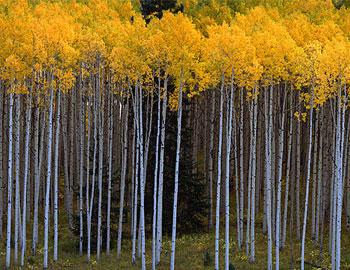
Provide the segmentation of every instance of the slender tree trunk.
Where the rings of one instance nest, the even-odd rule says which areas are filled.
[[[230,95],[226,102],[227,106],[227,111],[226,118],[227,116],[226,127],[226,132],[227,136],[226,143],[226,164],[225,187],[225,269],[228,270],[229,268],[229,252],[230,242],[229,229],[230,221],[229,217],[230,213],[230,200],[229,196],[230,190],[230,160],[231,152],[232,130],[232,124],[233,102],[234,89],[233,82],[234,77],[233,70],[232,71],[231,84]]]
[[[313,151],[312,180],[312,186],[311,215],[311,236],[314,241],[315,237],[315,231],[316,211],[316,196],[317,180],[316,182],[317,176],[317,155],[318,135],[318,130],[319,114],[317,110],[315,113],[315,125],[314,144]]]
[[[304,209],[303,230],[302,234],[301,253],[301,270],[304,270],[305,254],[305,242],[306,234],[307,218],[308,206],[309,200],[308,202],[309,192],[310,177],[311,171],[311,159],[312,147],[313,115],[313,106],[314,92],[313,85],[311,91],[312,91],[311,104],[309,120],[309,141],[308,145],[307,166],[307,175],[306,182],[305,203]]]
[[[219,135],[218,152],[217,183],[216,205],[216,216],[215,237],[215,270],[219,270],[219,240],[220,234],[219,236],[220,220],[220,201],[221,179],[221,167],[222,151],[222,147],[223,115],[223,95],[225,78],[223,73],[222,78],[220,90],[220,101],[219,122]]]
[[[18,93],[16,96],[15,105],[15,133],[16,131],[15,139],[16,137],[15,146],[15,182],[16,180],[15,187],[15,220],[14,251],[14,262],[17,266],[18,260],[18,253],[20,226],[20,170],[20,125],[21,103],[21,97]]]
[[[103,92],[101,88],[99,78],[98,81],[98,90],[97,107],[97,111],[99,115],[99,128],[98,133],[99,139],[98,172],[98,187],[99,191],[98,196],[98,213],[97,236],[97,255],[96,257],[98,261],[100,259],[101,249],[101,245],[102,241],[101,240],[102,210],[102,191],[103,185],[102,187],[103,167],[103,142],[104,136],[103,132],[104,128],[104,101]]]
[[[235,168],[235,191],[236,199],[235,197],[236,205],[236,216],[237,236],[237,245],[238,251],[241,251],[241,246],[242,244],[241,239],[240,218],[240,212],[239,191],[239,180],[238,159],[238,154],[237,133],[237,120],[236,113],[235,109],[233,110],[234,114],[234,122],[233,133],[234,143],[233,141],[234,146],[234,150]]]
[[[272,270],[272,235],[271,212],[271,166],[272,168],[271,159],[271,139],[272,111],[273,89],[273,84],[270,88],[270,93],[265,89],[264,99],[265,103],[265,131],[266,129],[265,136],[265,145],[266,179],[266,216],[268,235],[268,270]]]
[[[127,96],[125,111],[124,127],[123,144],[122,165],[121,179],[120,190],[120,195],[119,216],[118,230],[117,251],[117,257],[121,256],[120,255],[121,250],[122,232],[123,211],[124,207],[124,202],[125,184],[126,172],[128,156],[128,123],[129,115],[128,117],[129,111],[129,100]]]
[[[49,220],[49,205],[50,199],[51,177],[51,164],[52,144],[53,122],[53,88],[51,85],[50,94],[50,99],[49,120],[48,135],[47,156],[47,178],[46,185],[45,204],[44,225],[44,261],[43,265],[44,269],[48,269],[48,254]]]
[[[4,144],[5,140],[3,140],[4,124],[3,124],[4,106],[3,107],[4,101],[4,95],[5,89],[3,88],[1,82],[0,85],[0,240],[3,240],[3,223],[4,203],[4,177],[3,162],[4,148],[6,147],[2,147],[6,144]]]
[[[161,133],[160,153],[159,160],[159,179],[157,207],[157,230],[156,253],[156,263],[159,264],[160,260],[160,256],[162,248],[162,234],[163,202],[163,188],[164,166],[164,162],[165,140],[165,133],[166,131],[165,126],[166,122],[167,104],[167,89],[168,79],[165,75],[164,86],[163,99],[162,110]]]
[[[159,154],[159,147],[160,131],[161,109],[161,95],[160,82],[160,78],[158,78],[158,92],[157,113],[157,130],[156,141],[155,158],[154,179],[153,203],[153,213],[152,234],[152,270],[156,270],[156,233],[157,227],[156,229],[157,215],[157,204],[158,180],[158,176]]]
[[[301,167],[300,169],[301,163],[301,158],[300,147],[301,141],[300,143],[301,132],[301,128],[300,119],[297,123],[296,144],[296,229],[297,239],[301,241],[301,237],[300,232],[301,232],[300,225],[300,189]],[[298,99],[298,111],[299,115],[301,113],[300,108],[300,94],[298,91],[297,101]]]
[[[292,163],[291,159],[293,131],[293,93],[290,93],[290,106],[289,125],[288,142],[286,172],[286,188],[284,204],[283,228],[282,237],[281,248],[285,248],[286,236],[287,221],[288,213],[288,208],[289,190],[290,174]],[[292,191],[293,193],[293,188]]]
[[[142,118],[143,109],[142,111],[143,105],[143,99],[142,84],[143,83],[139,82],[139,88],[137,89],[139,92],[139,97],[138,95],[139,101],[138,107],[139,119],[139,133],[140,155],[140,219],[141,253],[141,269],[144,270],[146,269],[146,261],[145,240],[145,227],[144,200],[145,185],[144,166],[144,158],[143,127],[143,116]]]
[[[32,253],[34,256],[36,252],[37,234],[36,236],[37,229],[36,231],[37,226],[38,218],[37,220],[38,203],[39,183],[40,179],[38,173],[39,175],[39,159],[40,153],[38,151],[43,152],[39,150],[39,141],[40,115],[40,111],[38,101],[37,103],[37,107],[35,111],[35,116],[34,137],[34,207],[33,228],[32,249]],[[43,130],[44,132],[44,128],[43,126]]]
[[[176,236],[177,214],[178,192],[179,172],[180,154],[181,146],[180,148],[181,143],[181,139],[182,109],[182,94],[183,86],[182,79],[181,77],[180,82],[178,97],[177,128],[177,135],[176,158],[175,169],[174,192],[173,210],[172,227],[172,240],[171,253],[170,270],[174,270],[175,266],[175,256],[176,240]]]
[[[9,125],[8,132],[9,130],[8,137],[8,183],[7,187],[8,191],[7,204],[8,208],[7,215],[7,231],[6,254],[6,268],[10,268],[11,256],[11,227],[12,205],[12,177],[13,177],[12,173],[13,159],[12,155],[13,155],[12,151],[13,141],[13,103],[14,95],[11,91],[9,94]]]
[[[283,103],[282,107],[281,126],[279,136],[279,144],[278,165],[277,180],[278,178],[277,193],[277,197],[276,226],[276,270],[280,269],[279,268],[279,262],[280,240],[281,216],[281,201],[282,179],[282,175],[284,144],[284,133],[285,111],[285,106],[287,91],[286,92],[286,87],[285,85],[284,92]]]
[[[135,177],[134,199],[133,225],[132,242],[132,264],[134,265],[136,262],[136,230],[137,226],[138,200],[138,196],[139,176],[139,140],[138,135],[139,137],[138,131],[139,133],[137,126],[138,126],[137,121],[138,116],[137,116],[135,112],[135,119],[134,120],[137,134],[136,135],[137,139],[136,148],[136,156]],[[136,103],[138,101],[133,101]],[[134,108],[135,108],[136,104],[135,103]],[[133,110],[136,112],[136,109]]]
[[[109,162],[108,167],[108,183],[107,214],[107,226],[106,247],[106,254],[110,256],[110,215],[111,201],[112,185],[111,181],[112,177],[112,166],[113,144],[113,130],[114,126],[113,111],[113,93],[110,93],[109,98],[109,104],[108,111],[109,109],[108,122],[108,158]]]
[[[243,131],[244,125],[243,127],[244,122],[243,121],[244,117],[243,88],[241,88],[240,93],[240,122],[239,126],[240,138],[240,185],[240,224],[241,234],[240,232],[241,238],[241,242],[243,242],[243,235],[244,227],[243,229],[244,223],[244,163],[243,159],[244,149],[244,140],[243,142],[244,135]]]
[[[27,210],[27,189],[28,177],[30,177],[30,173],[29,148],[30,148],[29,144],[30,138],[32,110],[31,111],[32,101],[32,93],[29,93],[29,100],[27,105],[26,114],[26,130],[25,135],[26,133],[25,142],[25,161],[23,191],[23,199],[22,220],[22,237],[23,241],[21,253],[21,265],[23,268],[24,264],[26,247],[26,228],[27,216],[26,218]]]
[[[59,167],[58,169],[59,161],[59,147],[60,129],[61,99],[61,92],[58,88],[57,93],[57,104],[56,111],[57,109],[56,124],[55,144],[54,161],[54,257],[53,255],[54,261],[58,260],[58,214],[59,208],[58,210],[59,204],[58,206],[59,188]]]
[[[256,88],[254,88],[253,98],[253,126],[252,153],[252,163],[251,182],[252,180],[251,189],[251,223],[250,227],[251,231],[250,238],[251,236],[250,243],[250,259],[249,259],[251,263],[255,262],[255,208],[256,210],[255,200],[257,171],[256,167],[257,157],[257,127],[258,115],[257,106],[258,108],[257,101],[258,97],[256,95]]]
[[[83,120],[84,118],[83,111],[84,113],[84,104],[82,94],[83,89],[82,86],[82,76],[81,73],[78,79],[79,81],[79,86],[77,90],[78,92],[79,97],[79,102],[80,104],[78,112],[79,116],[77,120],[78,122],[77,127],[78,125],[80,132],[79,137],[79,150],[77,154],[80,154],[80,158],[76,161],[79,162],[79,218],[80,229],[79,234],[79,255],[82,256],[83,252],[83,227],[84,229],[83,222],[83,187],[84,165],[84,140],[85,128]]]
[[[210,136],[209,149],[209,203],[210,207],[209,212],[209,229],[212,229],[213,225],[213,183],[214,171],[213,167],[214,151],[213,147],[214,145],[214,124],[215,116],[214,118],[215,112],[215,92],[213,89],[212,92],[211,104],[210,121],[210,133],[209,138]]]
[[[320,133],[319,140],[319,145],[318,162],[317,183],[317,198],[315,228],[315,240],[319,242],[319,230],[320,226],[321,208],[322,188],[322,174],[323,166],[322,168],[323,156],[323,145],[322,147],[323,141],[322,135],[323,117],[323,107],[321,107],[319,126]],[[316,143],[315,145],[315,149],[317,147]]]

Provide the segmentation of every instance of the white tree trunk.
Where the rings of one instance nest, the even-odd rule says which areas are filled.
[[[7,187],[8,191],[7,204],[8,208],[7,215],[7,232],[6,253],[6,268],[10,268],[11,256],[11,227],[12,205],[12,182],[13,173],[12,175],[13,157],[12,147],[13,145],[13,102],[14,94],[10,91],[9,98],[9,113],[8,142],[9,146],[8,147],[8,183]]]
[[[289,190],[290,174],[290,170],[292,163],[291,158],[293,131],[293,93],[290,93],[290,105],[289,126],[288,141],[287,158],[287,162],[286,167],[287,165],[286,172],[286,188],[284,204],[283,223],[283,228],[282,237],[281,248],[285,248],[286,236],[287,221],[288,213],[288,208]],[[292,192],[294,192],[293,189]]]
[[[103,148],[104,132],[103,134],[104,126],[104,99],[103,92],[99,84],[98,90],[98,94],[99,96],[97,100],[97,105],[99,117],[99,150],[98,161],[99,159],[98,166],[98,190],[99,188],[98,197],[98,213],[97,236],[97,253],[96,257],[98,261],[100,258],[102,241],[101,240],[102,234],[101,236],[102,214],[102,191],[103,185],[102,187],[103,167]]]
[[[106,250],[106,254],[110,256],[110,216],[111,200],[112,186],[111,182],[112,174],[112,166],[113,144],[113,130],[114,126],[113,113],[113,100],[113,93],[110,93],[109,98],[109,104],[108,111],[109,109],[108,122],[108,161],[109,159],[108,168],[108,185],[107,206],[107,221]]]
[[[257,159],[256,155],[257,149],[257,129],[258,113],[257,109],[258,109],[257,101],[258,97],[254,95],[256,95],[256,88],[254,88],[253,113],[253,126],[252,153],[252,163],[251,182],[252,180],[251,187],[251,223],[250,227],[251,231],[250,236],[251,237],[250,242],[250,257],[249,261],[252,263],[255,262],[255,211],[256,207],[255,202],[256,196],[255,198],[256,188],[256,180],[257,176],[256,163]]]
[[[214,147],[214,135],[215,105],[215,92],[213,89],[212,91],[211,105],[210,120],[210,133],[209,137],[210,142],[209,143],[209,202],[210,206],[209,213],[209,228],[210,230],[213,226],[213,186],[214,170],[213,166],[214,152],[213,145]]]
[[[127,97],[127,101],[125,109],[125,114],[124,125],[123,132],[124,130],[123,139],[123,144],[122,165],[121,179],[120,190],[120,196],[119,215],[118,230],[117,251],[117,257],[121,256],[120,255],[121,250],[122,232],[123,211],[124,207],[124,202],[125,184],[126,172],[128,156],[128,122],[129,116],[128,118],[129,110],[129,101]]]
[[[27,104],[26,115],[26,130],[25,135],[26,133],[25,142],[25,166],[24,170],[23,189],[23,198],[22,221],[22,237],[23,241],[21,253],[21,265],[23,268],[24,264],[26,247],[26,228],[27,216],[26,218],[27,210],[27,189],[28,177],[30,177],[30,173],[29,148],[30,148],[29,144],[30,138],[32,110],[31,111],[32,101],[32,93],[29,93],[29,100]],[[2,165],[0,162],[0,166]]]
[[[162,222],[163,214],[162,216],[163,210],[163,188],[164,166],[164,161],[165,139],[165,133],[166,131],[165,126],[166,122],[167,104],[167,88],[168,78],[166,77],[164,81],[164,86],[163,99],[162,110],[161,133],[160,153],[159,160],[159,180],[157,206],[157,230],[156,253],[156,263],[158,264],[160,261],[160,256],[162,248]]]
[[[232,124],[233,102],[234,91],[233,80],[233,71],[232,69],[231,86],[229,100],[227,96],[226,102],[227,106],[226,121],[226,132],[227,136],[226,141],[226,164],[225,187],[225,269],[228,270],[229,268],[229,252],[230,242],[229,229],[230,221],[229,217],[230,213],[230,200],[229,196],[230,190],[230,159],[232,135]]]
[[[57,109],[56,124],[55,144],[54,161],[54,254],[53,258],[56,262],[58,259],[58,210],[59,204],[58,206],[59,188],[59,170],[58,166],[59,160],[59,147],[60,129],[61,99],[61,92],[58,88],[57,93],[57,104],[56,111]]]
[[[15,219],[14,252],[14,262],[17,266],[18,260],[18,248],[19,244],[20,224],[20,172],[20,124],[21,102],[21,97],[18,93],[16,96],[15,108],[16,106],[15,113],[16,111],[15,118],[15,128],[16,132],[15,139],[16,137],[15,146],[15,182],[16,180],[15,187]]]
[[[180,153],[181,146],[180,148],[181,142],[181,135],[182,113],[182,94],[183,86],[182,79],[181,77],[180,81],[178,97],[177,126],[177,135],[176,158],[175,168],[174,191],[173,211],[172,226],[172,238],[171,253],[170,270],[174,270],[175,266],[175,258],[176,240],[176,236],[177,214],[178,192],[179,173]]]
[[[311,159],[312,147],[313,115],[313,108],[314,90],[312,85],[312,90],[311,88],[312,94],[310,107],[309,126],[309,141],[308,145],[307,164],[307,175],[306,182],[305,203],[304,209],[303,228],[302,234],[301,253],[301,270],[304,270],[305,252],[305,241],[306,235],[307,217],[308,207],[309,199],[308,201],[309,193],[310,178],[311,172]]]
[[[157,131],[156,140],[155,159],[154,180],[153,202],[153,213],[152,234],[152,269],[155,270],[156,268],[156,233],[157,227],[156,229],[157,217],[157,204],[158,180],[158,176],[159,154],[159,145],[160,131],[161,109],[161,98],[160,79],[157,80],[159,80],[158,85],[158,92],[157,113]]]
[[[50,199],[51,177],[51,164],[52,144],[53,122],[53,88],[51,85],[50,94],[50,98],[49,119],[48,135],[47,156],[47,177],[46,186],[45,203],[44,226],[44,261],[43,265],[44,269],[48,269],[48,254],[49,220],[49,205]]]
[[[276,270],[280,269],[279,268],[279,259],[280,243],[280,239],[281,217],[281,201],[282,179],[282,175],[284,144],[284,133],[285,111],[285,106],[287,91],[286,93],[286,88],[285,86],[284,91],[283,103],[282,107],[281,126],[279,136],[279,142],[278,167],[277,178],[278,182],[277,189],[277,197],[276,226]]]
[[[216,216],[215,237],[215,270],[219,270],[219,240],[220,234],[219,236],[220,222],[220,202],[221,196],[220,198],[221,182],[221,167],[222,151],[222,147],[223,115],[223,95],[225,78],[223,73],[222,78],[220,90],[220,100],[219,121],[219,133],[218,152],[217,183],[216,205]]]

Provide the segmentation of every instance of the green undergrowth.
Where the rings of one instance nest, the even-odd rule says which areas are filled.
[[[76,240],[71,232],[64,223],[65,218],[59,229],[59,259],[56,263],[52,261],[53,249],[52,240],[50,244],[50,262],[49,269],[140,269],[140,261],[137,261],[136,265],[131,265],[131,243],[130,239],[123,239],[122,252],[121,257],[117,259],[116,250],[112,250],[109,257],[104,252],[98,262],[96,256],[92,255],[90,263],[86,262],[86,255],[80,256],[76,246]],[[179,270],[214,269],[214,232],[209,233],[185,235],[179,236],[176,242],[176,253],[175,268]],[[262,233],[260,220],[257,218],[256,239],[256,259],[254,263],[250,263],[245,251],[245,242],[242,250],[238,251],[236,239],[236,228],[231,226],[231,232],[230,261],[231,265],[230,270],[248,269],[257,270],[266,269],[267,261],[267,236]],[[327,252],[328,250],[328,238],[324,237],[324,243],[323,252],[320,252],[320,246],[307,237],[305,258],[307,262],[305,269],[330,269],[330,257]],[[300,269],[300,242],[295,239],[292,244],[288,233],[286,245],[280,253],[280,269]],[[39,238],[40,241],[36,256],[31,256],[31,226],[29,226],[28,231],[27,253],[25,269],[42,269],[43,255],[42,238],[43,227],[38,228],[40,233]],[[350,241],[349,232],[344,228],[342,235],[342,265],[341,269],[350,269]],[[165,236],[163,244],[163,250],[160,264],[157,269],[169,269],[171,249],[171,239]],[[0,239],[0,269],[4,269],[5,259],[5,249],[6,241]],[[152,244],[150,240],[146,244],[146,257],[147,269],[151,269]],[[225,247],[223,229],[220,241],[220,259],[221,269],[224,265],[224,257]],[[11,269],[22,269],[13,265]],[[275,249],[273,249],[273,257],[275,257]],[[12,263],[14,257],[12,252]]]

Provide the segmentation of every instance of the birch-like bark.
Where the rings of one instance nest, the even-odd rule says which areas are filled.
[[[27,104],[26,112],[26,116],[25,147],[25,165],[24,169],[23,190],[23,198],[22,221],[22,238],[23,240],[21,254],[21,265],[23,268],[24,264],[26,247],[26,227],[27,217],[26,218],[27,211],[27,189],[28,177],[30,177],[30,173],[29,148],[30,148],[29,144],[31,132],[31,122],[32,112],[31,108],[32,104],[32,93],[29,93],[29,100]]]
[[[159,154],[159,147],[160,131],[161,109],[161,95],[160,82],[160,78],[158,78],[158,91],[157,112],[157,130],[156,141],[155,158],[154,179],[153,203],[153,207],[152,238],[152,269],[155,270],[156,268],[156,236],[157,208],[157,203],[158,181],[158,176]]]
[[[40,121],[41,120],[42,124],[41,123],[42,132],[41,137],[45,131],[45,121],[44,112],[42,115],[41,119],[38,118],[40,118],[40,111],[38,101],[37,103],[37,107],[35,112],[35,116],[36,120],[35,119],[34,136],[34,214],[33,218],[32,247],[32,255],[36,255],[36,247],[38,239],[37,235],[38,213],[38,205],[39,193],[40,179],[39,175],[40,171],[39,164],[39,160],[42,155],[42,146],[43,144],[41,139],[40,144],[40,151],[39,148],[39,135]]]
[[[235,198],[236,204],[236,217],[237,237],[237,245],[238,251],[241,251],[241,246],[242,244],[241,239],[240,218],[240,212],[239,191],[239,177],[238,160],[238,156],[237,131],[237,122],[236,111],[237,110],[233,109],[233,133],[234,143],[233,141],[234,146],[234,150],[235,170],[235,190],[236,200]]]
[[[15,105],[15,139],[16,137],[15,144],[15,220],[14,243],[14,262],[17,266],[18,260],[18,248],[19,244],[20,224],[20,125],[21,103],[21,97],[18,93],[16,96]]]
[[[223,73],[221,80],[220,95],[220,100],[219,121],[219,133],[218,152],[217,183],[216,204],[216,215],[215,236],[215,270],[219,270],[219,240],[220,234],[219,236],[220,220],[220,201],[221,179],[221,167],[222,151],[222,147],[223,115],[223,106],[224,86],[225,78]]]
[[[277,187],[277,198],[276,205],[277,203],[276,216],[276,269],[277,270],[279,269],[279,258],[280,244],[281,212],[281,201],[282,179],[282,171],[283,163],[284,141],[284,133],[285,111],[285,105],[287,92],[285,86],[284,90],[284,94],[282,108],[281,125],[279,135],[279,146],[278,151],[279,149],[278,157],[278,161],[277,182],[278,180]]]
[[[230,221],[229,217],[230,213],[230,200],[229,196],[230,190],[230,164],[232,133],[232,124],[233,104],[234,88],[233,84],[234,74],[232,70],[230,95],[226,102],[227,106],[226,120],[226,132],[227,136],[226,141],[226,164],[225,187],[225,269],[228,270],[229,268],[229,250],[230,244],[229,229]]]
[[[50,199],[51,177],[51,164],[52,144],[53,122],[53,88],[51,85],[50,94],[50,98],[49,117],[48,121],[49,123],[48,130],[48,134],[47,157],[47,175],[46,188],[45,201],[44,224],[44,261],[43,265],[44,269],[48,269],[48,254],[49,220],[49,205]]]
[[[164,160],[165,142],[166,124],[167,102],[167,92],[168,78],[166,74],[164,82],[164,86],[162,110],[161,133],[160,153],[159,160],[159,180],[157,206],[157,230],[156,253],[156,261],[157,265],[160,261],[160,257],[162,248],[162,229],[163,207],[163,188],[164,166]]]
[[[79,115],[77,121],[78,121],[78,125],[80,132],[79,137],[79,151],[77,151],[80,156],[79,160],[76,161],[79,162],[79,218],[80,230],[79,233],[79,255],[82,256],[83,250],[83,227],[84,229],[83,222],[83,187],[84,165],[84,138],[85,128],[83,120],[84,118],[83,111],[84,113],[84,104],[82,94],[83,89],[82,86],[82,75],[80,75],[78,79],[79,80],[78,95],[79,101],[77,104],[81,103],[80,104],[78,112]]]
[[[297,232],[296,233],[298,240],[301,240],[301,238],[300,231],[301,233],[300,224],[300,193],[301,163],[301,151],[300,147],[301,143],[300,141],[301,133],[301,125],[300,121],[297,121],[296,143],[296,190],[295,188],[296,194],[296,228]],[[300,107],[300,94],[298,91],[297,102],[298,106],[298,110],[299,116],[301,112]]]
[[[321,107],[321,109],[320,114],[321,114],[319,123],[320,137],[319,135],[318,160],[318,166],[317,171],[318,169],[317,176],[317,199],[316,210],[315,231],[315,241],[319,241],[320,220],[321,216],[321,206],[322,192],[322,188],[323,184],[322,184],[323,156],[323,139],[322,135],[323,117],[323,107]],[[317,147],[316,143],[314,147]]]
[[[341,269],[341,230],[342,225],[341,221],[342,217],[343,190],[343,158],[344,138],[345,116],[345,110],[346,108],[342,101],[342,94],[343,90],[341,84],[339,88],[338,99],[338,107],[337,130],[337,142],[338,142],[336,152],[336,166],[337,172],[336,170],[337,188],[337,197],[336,228],[337,226],[336,235],[336,269]],[[346,92],[346,85],[345,87],[345,94]]]
[[[100,84],[99,80],[98,82],[98,87],[97,92],[98,90],[97,107],[97,111],[99,115],[99,128],[98,133],[99,139],[98,170],[98,191],[99,189],[98,196],[98,213],[97,236],[97,253],[96,257],[98,261],[100,259],[101,249],[101,240],[102,210],[102,191],[103,185],[102,187],[103,167],[103,142],[104,117],[104,99],[102,90]]]
[[[292,149],[293,127],[293,93],[290,93],[290,101],[289,128],[288,139],[287,154],[286,175],[286,187],[284,204],[283,223],[283,228],[282,237],[281,248],[285,248],[286,236],[287,221],[288,213],[288,208],[289,190],[289,186],[292,161],[291,159],[292,157]]]
[[[174,191],[173,211],[172,226],[172,240],[171,253],[170,270],[174,270],[175,266],[175,258],[176,240],[176,236],[177,214],[178,193],[179,175],[179,169],[180,157],[181,141],[182,107],[182,91],[183,86],[182,77],[180,80],[179,92],[178,95],[177,128],[177,135],[176,158],[175,168]]]
[[[57,109],[55,138],[54,167],[54,255],[53,257],[54,261],[58,261],[58,221],[59,223],[58,216],[58,210],[59,204],[58,206],[59,188],[59,167],[58,169],[59,161],[59,147],[60,129],[61,99],[61,92],[58,88],[57,95],[57,104],[56,111]]]
[[[108,174],[108,184],[107,205],[107,221],[106,250],[106,254],[110,256],[110,215],[111,201],[112,185],[111,181],[112,177],[112,166],[113,144],[113,130],[114,126],[113,111],[114,100],[113,99],[113,93],[110,93],[109,98],[109,104],[108,111],[109,109],[108,122]]]
[[[140,225],[141,247],[141,269],[144,270],[146,269],[146,265],[145,234],[145,221],[144,216],[145,218],[144,209],[144,197],[145,187],[144,164],[144,145],[143,140],[144,142],[143,133],[143,115],[142,117],[143,109],[142,111],[143,105],[143,101],[142,84],[140,81],[138,92],[139,90],[139,94],[138,98],[139,98],[138,108],[137,112],[139,113],[139,133],[140,155]]]
[[[127,99],[125,109],[125,114],[124,125],[123,132],[124,130],[123,139],[123,144],[122,165],[121,179],[120,190],[120,196],[119,215],[118,230],[117,251],[117,257],[119,257],[121,252],[122,230],[123,213],[124,207],[124,203],[125,183],[126,173],[128,154],[128,135],[129,103],[129,99],[127,95]]]
[[[139,137],[138,131],[139,133],[137,126],[138,126],[137,121],[138,116],[136,114],[135,117],[134,121],[134,125],[136,129],[136,135],[137,139],[136,148],[136,158],[135,175],[134,202],[133,222],[132,241],[132,264],[134,265],[136,262],[136,231],[137,227],[138,199],[139,178],[139,148],[138,135]],[[134,100],[134,102],[134,108],[136,105]],[[135,113],[136,109],[134,109]]]
[[[316,196],[317,180],[316,182],[317,176],[317,155],[318,135],[318,131],[319,113],[317,110],[315,113],[315,125],[314,144],[313,151],[312,180],[312,190],[311,211],[311,236],[314,241],[315,237],[315,231],[316,211]]]
[[[10,268],[11,256],[11,228],[12,206],[12,186],[13,182],[12,178],[13,176],[12,172],[13,160],[12,154],[13,155],[12,151],[13,141],[13,103],[14,95],[11,91],[9,94],[9,115],[8,120],[9,118],[8,135],[8,182],[7,187],[8,191],[7,204],[8,208],[7,215],[7,230],[6,253],[6,268]]]
[[[311,98],[309,122],[309,141],[308,145],[307,164],[307,176],[306,181],[305,202],[304,210],[303,227],[302,235],[301,252],[301,270],[304,270],[305,254],[305,241],[306,235],[307,217],[308,207],[309,199],[308,201],[309,193],[310,178],[311,172],[311,159],[312,147],[313,115],[313,107],[314,91],[313,86],[311,86],[312,96]]]
[[[265,91],[264,97],[265,119],[265,131],[266,129],[265,136],[265,151],[266,181],[266,219],[268,235],[268,262],[267,269],[272,270],[272,235],[271,212],[271,143],[272,115],[272,110],[273,84],[270,88],[270,94],[266,88]]]
[[[88,186],[89,188],[89,183],[87,186],[87,191],[89,195],[90,199],[88,208],[87,233],[87,260],[90,261],[91,249],[91,223],[93,208],[94,197],[95,193],[96,171],[97,148],[98,147],[97,143],[98,141],[97,137],[98,125],[97,116],[98,118],[98,112],[97,101],[99,97],[98,98],[97,89],[97,85],[99,82],[99,76],[95,75],[94,90],[94,107],[93,111],[94,115],[93,123],[94,125],[93,138],[94,142],[93,155],[92,181],[91,188],[91,193],[89,193]]]
[[[2,241],[3,237],[3,223],[4,203],[4,176],[3,163],[4,147],[4,142],[3,138],[4,126],[3,122],[4,108],[3,104],[4,100],[4,87],[3,89],[1,82],[0,85],[0,238]]]
[[[257,170],[256,166],[257,158],[257,127],[258,115],[257,106],[258,108],[257,101],[258,97],[256,95],[256,88],[253,89],[254,93],[253,94],[254,98],[253,103],[253,128],[252,151],[252,163],[251,182],[252,180],[251,187],[251,223],[250,227],[251,231],[250,236],[250,257],[249,261],[252,263],[255,262],[255,210],[256,208],[255,201]]]
[[[243,235],[244,227],[243,229],[244,223],[244,161],[243,157],[244,151],[244,140],[243,142],[244,134],[243,129],[244,109],[243,104],[244,106],[243,99],[243,88],[241,88],[240,93],[240,122],[239,126],[240,138],[240,155],[239,153],[240,159],[240,224],[241,234],[240,232],[241,238],[241,242],[243,242]]]
[[[209,169],[209,206],[210,204],[209,213],[209,228],[210,230],[213,226],[213,181],[214,173],[213,164],[214,154],[213,150],[214,142],[214,124],[215,116],[214,118],[215,112],[215,92],[213,89],[212,92],[211,104],[210,121],[210,130],[209,141],[210,139],[209,146],[209,165],[208,163]]]

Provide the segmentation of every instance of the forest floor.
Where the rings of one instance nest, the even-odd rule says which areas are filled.
[[[86,255],[80,256],[76,246],[76,237],[63,225],[60,230],[59,259],[56,263],[52,261],[53,247],[51,244],[49,250],[50,264],[49,269],[116,269],[125,270],[140,269],[140,262],[133,266],[131,263],[131,243],[130,239],[124,239],[122,247],[122,253],[120,259],[117,259],[116,253],[116,249],[112,249],[110,256],[107,256],[103,253],[99,262],[96,261],[95,255],[92,255],[90,264],[86,263]],[[214,269],[214,232],[210,233],[196,234],[179,236],[176,242],[176,252],[175,269],[179,270]],[[263,234],[260,228],[262,226],[257,226],[256,231],[256,259],[255,263],[249,263],[249,260],[245,253],[245,245],[242,252],[238,252],[237,248],[236,239],[232,239],[232,245],[230,248],[230,262],[235,270],[258,270],[266,269],[267,261],[267,236]],[[324,248],[325,252],[320,253],[320,248],[311,239],[307,239],[306,247],[305,258],[308,263],[304,269],[330,269],[330,258],[327,252],[328,246],[328,239],[324,238]],[[300,269],[300,242],[295,240],[291,246],[288,234],[285,248],[280,253],[280,269]],[[350,235],[344,229],[342,236],[342,270],[350,269]],[[42,269],[43,255],[43,249],[40,244],[36,256],[30,256],[26,258],[26,265],[25,269]],[[157,269],[169,269],[171,248],[171,239],[165,237],[163,243],[162,261]],[[0,240],[0,269],[4,269],[6,241]],[[151,258],[152,254],[151,241],[147,241],[146,256],[147,269],[151,269]],[[224,255],[225,249],[224,236],[222,233],[220,241],[220,262],[222,270],[224,265]],[[235,228],[231,227],[231,234],[234,238],[236,234]],[[27,254],[31,254],[30,247],[27,247]],[[273,259],[275,256],[275,249],[273,249]],[[29,246],[31,237],[28,234]],[[10,269],[20,269],[15,266]],[[27,233],[30,234],[30,227]],[[38,239],[43,239],[41,235]],[[39,231],[43,231],[41,227]]]

